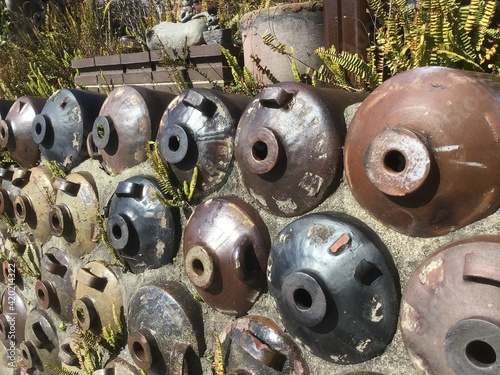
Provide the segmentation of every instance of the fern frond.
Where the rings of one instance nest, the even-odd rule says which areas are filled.
[[[112,306],[112,310],[113,320],[116,326],[117,332],[117,333],[122,334],[124,333],[124,330],[123,323],[120,316],[119,312],[118,312],[115,304],[113,302]]]
[[[5,151],[0,151],[0,168],[6,168],[10,165],[12,165],[17,164],[17,163],[8,150],[3,150]]]
[[[148,146],[146,149],[148,157],[152,164],[158,184],[162,193],[168,196],[173,196],[177,195],[176,189],[174,187],[171,182],[171,177],[169,172],[162,160],[159,153],[158,147],[156,142],[148,142]]]
[[[493,29],[489,28],[487,29],[486,30],[486,35],[494,39],[500,40],[500,29]]]
[[[321,47],[315,50],[315,53],[323,60],[324,64],[318,69],[318,73],[317,75],[319,80],[325,82],[333,84],[338,87],[349,90],[351,88],[348,84],[346,80],[345,73],[341,66],[337,63],[331,61],[328,56],[337,54],[336,48],[332,45],[328,50],[323,47]]]
[[[381,22],[383,22],[387,14],[385,10],[384,4],[385,5],[382,0],[367,0],[367,3],[369,8],[373,13],[376,18]]]
[[[473,38],[475,50],[479,51],[483,45],[487,30],[490,25],[492,21],[494,16],[497,3],[497,0],[484,0],[486,1],[484,5],[482,14],[478,21],[477,30],[475,34],[475,38]]]
[[[295,82],[301,83],[301,77],[297,67],[296,62],[295,60],[292,60],[291,67],[292,72]]]
[[[250,57],[255,64],[256,67],[259,72],[263,74],[268,78],[270,82],[274,84],[279,82],[279,80],[275,77],[267,66],[263,66],[261,63],[261,59],[256,55],[251,55]],[[294,62],[293,60],[292,63]]]
[[[98,213],[95,219],[96,221],[96,228],[98,232],[95,238],[100,238],[101,241],[109,251],[115,262],[122,270],[124,272],[131,271],[128,265],[123,258],[113,247],[109,241],[107,234],[107,228],[106,220],[105,216],[100,213]]]
[[[436,50],[437,54],[443,55],[449,58],[453,61],[460,61],[465,62],[465,63],[470,65],[475,68],[475,70],[479,71],[483,71],[483,69],[480,65],[464,56],[454,52],[446,50]]]
[[[231,54],[229,50],[223,47],[221,47],[221,51],[223,54],[230,68],[234,79],[239,81],[243,75],[243,70],[239,64],[236,57]]]
[[[193,170],[193,172],[191,180],[189,187],[189,194],[187,194],[187,199],[189,203],[191,201],[195,191],[198,179],[198,176],[199,172],[198,167],[195,166]]]
[[[331,54],[327,51],[324,56],[330,61],[335,64],[337,64],[348,72],[354,74],[360,83],[367,83],[371,89],[376,88],[378,84],[378,80],[377,76],[373,74],[373,71],[369,65],[357,54],[351,54],[343,51],[339,54]]]
[[[81,373],[77,371],[73,371],[67,370],[56,366],[50,365],[48,365],[46,366],[49,371],[55,375],[81,375]]]
[[[0,222],[4,223],[7,227],[7,230],[10,234],[21,231],[22,229],[19,225],[15,223],[8,217],[6,213],[2,213],[1,215],[0,213]]]
[[[294,56],[294,48],[291,46],[289,47],[285,44],[277,40],[276,36],[272,34],[267,32],[264,36],[261,36],[263,42],[266,46],[270,47],[271,50],[280,54],[292,57]]]
[[[456,29],[454,33],[455,40],[452,43],[452,50],[461,50],[464,56],[471,60],[476,59],[477,54],[472,45],[472,41],[470,36],[465,29],[465,28],[460,25]]]
[[[478,24],[478,16],[480,12],[480,2],[483,0],[471,0],[469,6],[467,7],[468,11],[468,13],[466,21],[464,27],[467,32],[471,32]]]
[[[26,242],[26,251],[25,251],[29,261],[31,272],[30,274],[34,277],[38,279],[41,277],[40,262],[37,252],[33,243],[30,239],[27,239]]]
[[[215,375],[225,375],[224,362],[224,358],[221,343],[218,335],[215,331],[214,333],[215,353],[215,359],[212,365],[212,367],[215,373]]]
[[[232,55],[228,49],[221,47],[221,51],[225,57],[228,64],[231,69],[232,76],[235,83],[240,86],[243,90],[244,94],[251,96],[255,96],[260,90],[260,86],[259,84],[248,70],[247,67],[241,68],[236,57]]]
[[[45,163],[46,165],[49,169],[52,175],[52,179],[61,178],[65,179],[67,176],[67,174],[64,169],[62,165],[55,160],[46,160]]]
[[[188,206],[193,195],[197,180],[198,174],[198,169],[196,166],[193,170],[193,176],[191,181],[189,194],[186,194],[183,185],[175,186],[171,183],[175,178],[171,176],[171,174],[163,162],[160,155],[156,141],[150,141],[147,145],[146,152],[148,157],[155,172],[155,176],[161,191],[166,197],[161,197],[159,193],[155,195],[165,207],[177,207]]]

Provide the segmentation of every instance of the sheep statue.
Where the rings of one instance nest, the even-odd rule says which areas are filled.
[[[214,29],[218,23],[218,17],[204,12],[196,15],[192,0],[182,0],[182,7],[178,23],[170,22],[162,22],[146,30],[146,44],[150,50],[166,48],[173,49],[180,49],[186,46],[200,45],[205,43],[203,35],[205,31]]]

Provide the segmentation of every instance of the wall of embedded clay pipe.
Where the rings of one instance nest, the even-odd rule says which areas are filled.
[[[1,168],[1,192],[3,275],[0,323],[2,374],[34,373],[55,374],[60,369],[85,373],[77,354],[85,333],[118,339],[115,349],[101,338],[102,374],[211,374],[213,360],[222,358],[225,374],[492,374],[498,372],[499,329],[498,306],[499,203],[498,136],[500,132],[499,77],[432,67],[412,70],[391,78],[369,95],[288,83],[270,85],[254,98],[195,88],[176,95],[133,86],[118,87],[107,96],[64,88],[48,99],[20,98],[14,102],[1,102],[0,144],[18,164]],[[175,196],[163,195],[167,183],[158,181],[150,157],[169,168]],[[188,186],[196,172],[193,196],[182,193],[184,180]],[[55,162],[66,172],[66,177],[53,176]],[[217,355],[216,335],[223,355]]]

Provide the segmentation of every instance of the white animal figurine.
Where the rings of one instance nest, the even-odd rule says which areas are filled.
[[[208,30],[206,23],[201,19],[194,19],[184,23],[162,22],[155,26],[146,30],[146,41],[147,45],[150,50],[166,48],[173,49],[182,49],[185,45],[188,46],[199,45],[204,43],[203,32]]]

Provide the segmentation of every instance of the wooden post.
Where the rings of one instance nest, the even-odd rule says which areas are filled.
[[[368,34],[372,28],[370,16],[367,12],[368,7],[366,0],[323,0],[325,48],[329,48],[332,44],[336,47],[338,51],[345,51],[353,53],[358,53],[362,56],[366,56],[366,49],[369,45],[369,41]]]

